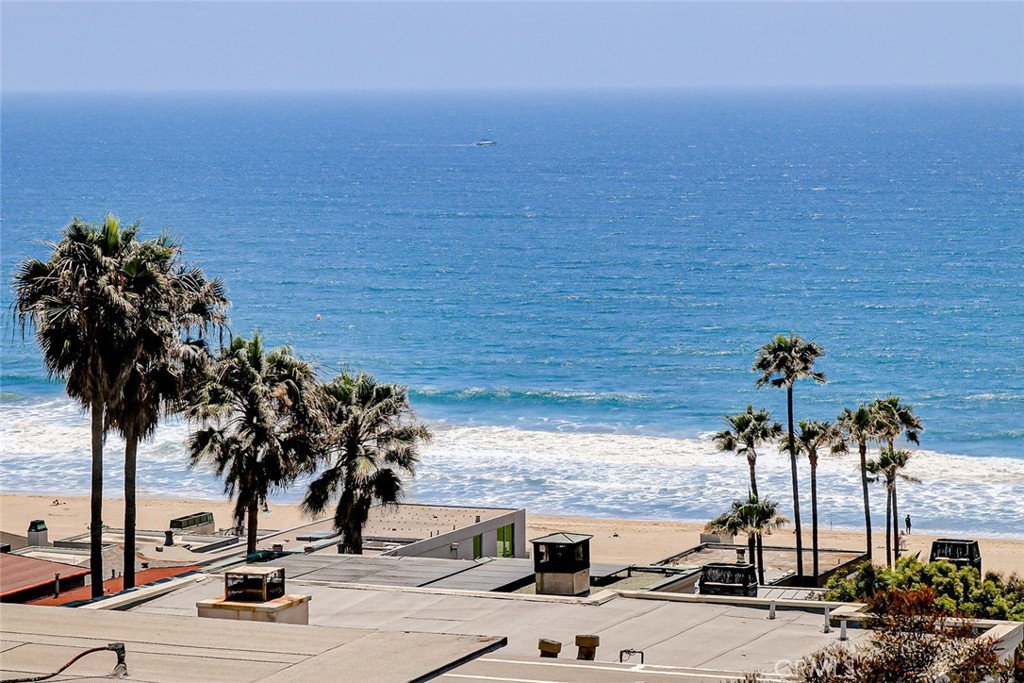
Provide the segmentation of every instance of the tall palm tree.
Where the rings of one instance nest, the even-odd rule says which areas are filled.
[[[841,452],[846,449],[841,433],[837,426],[827,421],[800,421],[798,425],[800,430],[796,437],[795,445],[798,453],[803,453],[807,455],[810,468],[811,502],[812,506],[812,548],[813,576],[817,579],[819,572],[819,555],[817,485],[816,474],[819,450],[828,448],[835,452]]]
[[[256,331],[251,341],[235,337],[213,363],[204,382],[191,394],[185,414],[198,428],[187,438],[191,468],[206,462],[224,479],[225,492],[235,499],[234,520],[239,529],[246,522],[247,553],[255,553],[258,529],[258,511],[267,504],[271,492],[287,488],[301,473],[313,471],[317,449],[317,435],[321,425],[315,375],[310,365],[294,356],[287,346],[265,353],[261,336]]]
[[[201,269],[187,267],[180,262],[180,246],[165,235],[157,239],[140,243],[127,253],[122,270],[136,303],[132,324],[133,334],[124,340],[123,356],[128,363],[127,373],[116,401],[108,410],[108,422],[123,435],[125,443],[124,484],[125,506],[124,534],[124,588],[135,586],[136,477],[138,443],[154,433],[161,417],[182,410],[185,391],[199,381],[209,357],[203,339],[210,326],[220,327],[226,324],[226,300],[220,280],[208,281]]]
[[[342,547],[345,553],[362,554],[362,533],[373,503],[395,504],[403,497],[403,476],[413,475],[421,445],[432,438],[425,425],[414,421],[406,387],[393,384],[380,384],[371,376],[361,372],[355,376],[345,373],[322,387],[324,410],[330,425],[323,455],[328,466],[310,485],[302,503],[303,510],[312,515],[320,514],[337,498],[333,524],[342,534]]]
[[[779,513],[777,502],[751,494],[747,499],[734,501],[729,511],[707,524],[706,528],[712,531],[734,534],[740,531],[748,534],[748,546],[752,554],[756,540],[757,554],[756,563],[759,583],[763,585],[765,580],[762,537],[773,532],[789,521]]]
[[[825,354],[823,348],[814,342],[807,342],[798,336],[778,334],[773,340],[760,348],[756,354],[753,371],[760,374],[755,386],[760,388],[768,384],[777,388],[785,387],[787,392],[788,440],[787,451],[790,455],[797,557],[797,573],[799,578],[803,577],[802,535],[799,502],[799,493],[793,409],[793,384],[800,379],[811,379],[820,384],[826,383],[825,374],[814,370],[814,362]]]
[[[67,394],[90,412],[91,442],[90,565],[93,598],[103,595],[102,537],[103,455],[106,410],[122,385],[125,365],[121,340],[130,333],[130,322],[135,306],[125,291],[125,277],[121,269],[123,254],[135,243],[137,226],[122,227],[115,217],[107,215],[100,227],[75,219],[65,228],[60,242],[48,244],[52,253],[46,262],[31,257],[20,262],[14,278],[14,312],[23,329],[31,327],[41,348],[48,375],[65,380]]]
[[[924,430],[922,421],[914,412],[912,406],[902,403],[899,396],[891,395],[883,399],[875,399],[871,404],[870,409],[875,413],[879,431],[878,438],[885,441],[889,448],[893,449],[895,439],[904,436],[908,442],[919,445],[919,433]]]
[[[748,405],[745,411],[724,418],[730,427],[716,434],[711,438],[720,452],[733,452],[746,457],[749,469],[750,483],[750,491],[754,496],[758,495],[756,476],[757,449],[763,444],[776,440],[782,433],[781,425],[771,419],[771,413],[764,409],[755,410],[752,405]]]
[[[922,421],[914,412],[912,407],[902,403],[899,396],[890,395],[884,399],[877,399],[871,403],[871,409],[875,414],[879,432],[878,438],[886,443],[891,451],[894,447],[894,440],[902,436],[909,442],[919,446],[919,433],[924,430]],[[894,537],[898,539],[899,533],[899,523],[898,508],[896,492],[894,487],[892,494],[893,517],[891,521]],[[900,553],[899,544],[895,543],[894,558],[898,560]]]
[[[898,478],[916,484],[918,480],[902,472],[908,463],[911,454],[909,451],[884,447],[879,453],[878,457],[868,462],[867,468],[872,480],[884,481],[887,496],[886,507],[886,518],[887,522],[886,537],[886,560],[887,566],[891,567],[894,559],[893,548],[893,539],[898,540],[898,508],[895,504],[896,486]]]
[[[861,404],[854,410],[845,407],[837,419],[837,424],[841,431],[844,441],[857,444],[860,458],[860,465],[865,521],[866,543],[866,554],[868,559],[872,559],[872,528],[869,498],[869,476],[867,454],[867,445],[869,441],[878,438],[879,431],[875,413],[866,404]]]

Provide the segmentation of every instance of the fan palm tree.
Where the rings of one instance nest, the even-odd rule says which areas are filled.
[[[894,537],[898,542],[898,508],[895,504],[896,486],[898,479],[917,484],[917,479],[903,473],[911,455],[909,451],[884,447],[879,453],[878,457],[868,462],[867,467],[871,479],[877,481],[884,481],[887,496],[886,505],[886,560],[887,566],[891,567],[893,563],[893,543]]]
[[[124,588],[134,587],[135,557],[137,450],[140,441],[153,435],[162,415],[173,414],[182,409],[185,390],[200,381],[208,356],[203,337],[211,326],[223,326],[226,322],[226,300],[220,280],[208,281],[201,269],[187,267],[180,263],[180,247],[166,236],[143,242],[126,254],[126,261],[122,269],[137,304],[132,323],[134,334],[125,340],[124,357],[129,364],[123,385],[108,413],[108,422],[121,433],[125,441],[124,486],[125,504],[124,537]]]
[[[747,499],[734,501],[730,510],[708,524],[706,528],[711,531],[734,534],[740,531],[748,534],[748,547],[752,554],[756,540],[757,554],[756,562],[759,582],[762,586],[765,582],[762,536],[768,535],[789,521],[779,513],[777,502],[751,494]]]
[[[875,412],[879,430],[879,439],[884,440],[891,450],[894,446],[894,441],[901,436],[905,437],[908,442],[919,446],[919,433],[924,430],[922,421],[914,412],[912,406],[901,403],[900,396],[891,395],[883,399],[875,399],[869,407]]]
[[[757,557],[755,553],[755,532],[748,528],[745,523],[745,519],[742,513],[743,501],[737,500],[732,503],[730,510],[720,515],[706,524],[704,528],[705,532],[734,537],[742,533],[747,534],[748,556],[748,562],[757,566]]]
[[[246,522],[247,553],[255,553],[258,528],[258,511],[266,505],[272,492],[286,488],[301,474],[312,471],[317,451],[317,435],[321,425],[315,375],[310,365],[294,356],[287,346],[265,353],[261,336],[255,332],[252,341],[235,337],[211,365],[205,381],[191,394],[185,414],[198,428],[189,436],[187,445],[191,468],[208,462],[217,475],[224,478],[225,492],[235,499],[233,518],[239,529]]]
[[[800,379],[811,379],[820,384],[826,383],[825,374],[814,370],[814,362],[825,354],[823,348],[814,342],[808,342],[795,335],[788,336],[779,334],[770,342],[761,347],[756,354],[752,370],[760,374],[755,386],[760,388],[768,384],[777,388],[785,387],[787,391],[788,438],[787,451],[790,455],[795,527],[798,577],[803,578],[802,532],[799,505],[799,492],[795,440],[793,405],[793,384]]]
[[[861,404],[854,410],[845,407],[837,420],[837,426],[840,428],[844,442],[857,444],[860,458],[860,466],[865,519],[866,545],[866,553],[869,561],[872,557],[872,527],[870,511],[867,448],[868,441],[878,438],[879,431],[875,413],[867,405]]]
[[[321,514],[335,498],[334,528],[342,534],[342,548],[345,553],[362,554],[362,532],[374,503],[394,504],[400,501],[403,493],[403,476],[413,476],[421,445],[432,438],[425,426],[412,420],[412,411],[406,387],[393,384],[380,384],[371,376],[361,372],[355,376],[345,373],[322,387],[322,400],[329,425],[323,456],[328,466],[311,483],[301,505],[311,515]]]
[[[782,433],[781,424],[772,420],[770,412],[764,409],[755,410],[752,405],[748,405],[745,411],[732,416],[725,416],[725,421],[729,424],[729,428],[715,434],[712,439],[719,451],[726,452],[733,452],[746,457],[749,469],[750,483],[750,491],[754,496],[758,495],[756,476],[757,449],[763,444],[776,440]]]
[[[795,443],[797,452],[806,454],[810,467],[811,502],[812,508],[812,552],[813,572],[814,578],[819,575],[818,509],[816,472],[818,463],[818,452],[822,449],[829,448],[833,452],[841,452],[846,449],[840,430],[833,423],[826,421],[800,421]]]
[[[65,380],[67,394],[90,412],[91,446],[90,561],[93,598],[103,594],[102,540],[103,458],[106,410],[120,389],[126,365],[121,340],[131,333],[129,322],[134,312],[134,303],[125,291],[126,278],[121,269],[124,254],[135,243],[137,226],[122,227],[115,217],[107,215],[100,227],[75,219],[65,228],[60,242],[48,244],[52,253],[46,262],[29,257],[19,264],[14,279],[15,298],[13,310],[23,329],[31,327],[41,348],[48,375]]]
[[[923,429],[923,424],[910,405],[902,404],[900,397],[891,395],[883,399],[877,399],[871,403],[871,408],[875,413],[879,431],[879,439],[884,441],[891,451],[894,447],[895,439],[902,436],[909,442],[919,446],[919,434]],[[892,524],[894,537],[898,538],[899,532],[899,518],[896,492],[894,487],[892,504],[893,512]],[[894,557],[898,560],[900,553],[899,544],[895,543]]]

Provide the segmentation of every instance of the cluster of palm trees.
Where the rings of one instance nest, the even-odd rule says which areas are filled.
[[[872,549],[869,482],[883,481],[887,489],[886,560],[889,565],[898,557],[899,522],[896,488],[897,480],[915,481],[902,472],[912,453],[895,447],[895,441],[901,437],[914,444],[918,443],[922,425],[912,408],[902,403],[898,396],[890,396],[843,410],[836,421],[798,421],[799,432],[794,428],[793,387],[797,380],[809,379],[821,384],[826,383],[825,374],[814,370],[814,362],[824,354],[822,347],[797,336],[780,334],[757,351],[752,371],[758,373],[757,386],[786,387],[788,428],[785,433],[768,411],[748,405],[745,411],[725,418],[729,428],[714,435],[713,441],[719,450],[745,456],[749,469],[750,484],[748,499],[734,502],[731,509],[708,524],[708,529],[730,534],[747,533],[752,562],[756,547],[759,578],[764,581],[761,546],[763,535],[788,522],[778,511],[778,503],[759,495],[756,480],[757,450],[767,445],[776,443],[790,458],[794,507],[793,516],[796,538],[797,576],[802,581],[804,574],[797,457],[806,454],[810,468],[813,576],[819,576],[817,472],[819,454],[824,452],[843,453],[856,443],[859,454],[865,517],[867,556],[871,559]],[[880,444],[877,458],[868,459],[868,444]]]
[[[305,474],[311,481],[302,505],[310,514],[319,514],[336,499],[335,525],[350,552],[361,552],[361,531],[373,501],[396,502],[402,494],[402,476],[413,472],[419,448],[430,436],[425,427],[414,421],[405,387],[379,383],[364,373],[342,375],[324,383],[312,367],[285,347],[267,352],[257,331],[251,340],[235,337],[215,352],[207,341],[215,333],[222,344],[227,328],[227,300],[222,282],[183,262],[181,245],[167,235],[141,241],[138,223],[126,227],[109,214],[98,227],[74,218],[58,243],[49,243],[49,260],[24,259],[14,276],[14,314],[23,329],[33,329],[50,376],[64,380],[68,392],[91,416],[91,457],[90,555],[93,597],[102,596],[103,452],[105,436],[112,430],[124,437],[125,554],[123,572],[125,589],[135,585],[136,472],[138,443],[152,436],[163,416],[183,415],[196,426],[187,443],[191,466],[209,462],[236,503],[234,518],[239,528],[247,521],[247,550],[255,551],[258,513],[272,492],[286,488]]]

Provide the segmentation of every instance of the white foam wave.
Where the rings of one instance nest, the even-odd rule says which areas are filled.
[[[725,509],[731,500],[745,494],[749,482],[744,458],[716,451],[707,434],[697,438],[668,438],[633,433],[560,431],[555,423],[547,430],[434,423],[435,440],[424,450],[421,465],[408,493],[421,502],[523,506],[544,513],[706,520]],[[952,455],[917,449],[906,472],[921,483],[899,485],[901,514],[910,513],[921,530],[1024,535],[1024,459]],[[89,482],[89,431],[86,417],[67,400],[29,406],[0,405],[0,486],[6,491],[85,493]],[[139,483],[142,490],[153,495],[221,496],[222,485],[206,472],[187,470],[184,443],[189,426],[176,421],[162,426],[153,441],[140,445]],[[842,456],[822,455],[819,467],[819,502],[822,526],[858,528],[863,518],[858,458],[856,453]],[[789,459],[770,447],[760,453],[757,468],[760,492],[778,499],[783,509],[791,510]],[[119,488],[122,442],[112,435],[107,441],[107,472],[112,490]],[[803,516],[810,522],[807,461],[800,463]],[[884,519],[884,489],[875,483],[870,491],[880,527]],[[281,500],[295,500],[302,492],[294,490]]]

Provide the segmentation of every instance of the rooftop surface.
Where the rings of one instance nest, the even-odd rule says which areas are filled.
[[[79,601],[92,599],[92,588],[89,584],[80,588],[63,592],[57,597],[49,596],[30,601],[28,604],[44,606],[57,606]],[[200,567],[194,566],[154,568],[142,570],[136,573],[136,586],[142,586],[157,581],[193,571]],[[113,594],[122,591],[124,587],[124,575],[103,581],[105,594]]]
[[[324,680],[329,674],[343,671],[347,680],[375,683],[403,683],[427,679],[440,670],[502,646],[501,639],[419,633],[380,633],[363,629],[335,628],[159,616],[150,614],[14,605],[1,605],[0,616],[4,628],[0,634],[0,672],[5,678],[49,674],[84,650],[114,642],[125,643],[129,679],[138,683],[182,683],[215,681],[219,683],[282,683],[305,680]],[[60,680],[107,682],[116,660],[113,652],[100,652],[87,656],[69,668]]]
[[[737,561],[737,549],[742,550],[748,563],[747,545],[737,545],[733,547],[722,546],[714,547],[706,547],[679,555],[665,562],[665,566],[690,566],[697,567],[712,563],[733,563]],[[788,574],[796,573],[796,554],[793,548],[764,546],[763,552],[765,567],[765,578],[769,583]],[[820,549],[819,554],[820,572],[825,572],[841,564],[857,558],[862,552],[837,549]],[[804,567],[806,572],[810,572],[813,565],[812,550],[805,548],[804,557]]]
[[[432,586],[453,589],[490,591],[533,580],[534,574],[532,561],[512,558],[475,561],[431,558],[346,555],[322,553],[305,555],[289,555],[266,563],[271,567],[284,567],[289,583],[298,578],[310,581],[402,587],[415,587]]]
[[[6,553],[0,553],[0,596],[6,596],[27,589],[53,583],[55,579],[55,574],[59,573],[63,579],[78,577],[88,574],[88,570],[76,566],[48,561]]]
[[[601,663],[617,662],[620,650],[644,650],[646,665],[743,672],[752,670],[773,671],[781,659],[795,660],[838,640],[838,632],[823,633],[824,613],[778,609],[776,620],[769,620],[767,606],[760,607],[696,602],[683,596],[624,597],[608,591],[584,600],[508,594],[459,592],[425,588],[388,588],[344,586],[289,580],[288,593],[311,595],[310,625],[370,629],[393,633],[408,631],[508,637],[508,644],[496,657],[529,661],[514,679],[567,681],[574,680],[641,680],[599,677],[569,679],[551,673],[547,679],[525,674],[536,669],[538,638],[548,638],[564,643],[563,658],[575,658],[574,637],[580,634],[598,634],[602,641],[596,657]],[[196,602],[222,594],[222,585],[213,579],[185,587],[134,608],[134,613],[188,617],[196,615]],[[863,637],[864,631],[850,630],[853,640]],[[449,676],[463,675],[461,668]],[[486,666],[480,662],[473,671]]]

